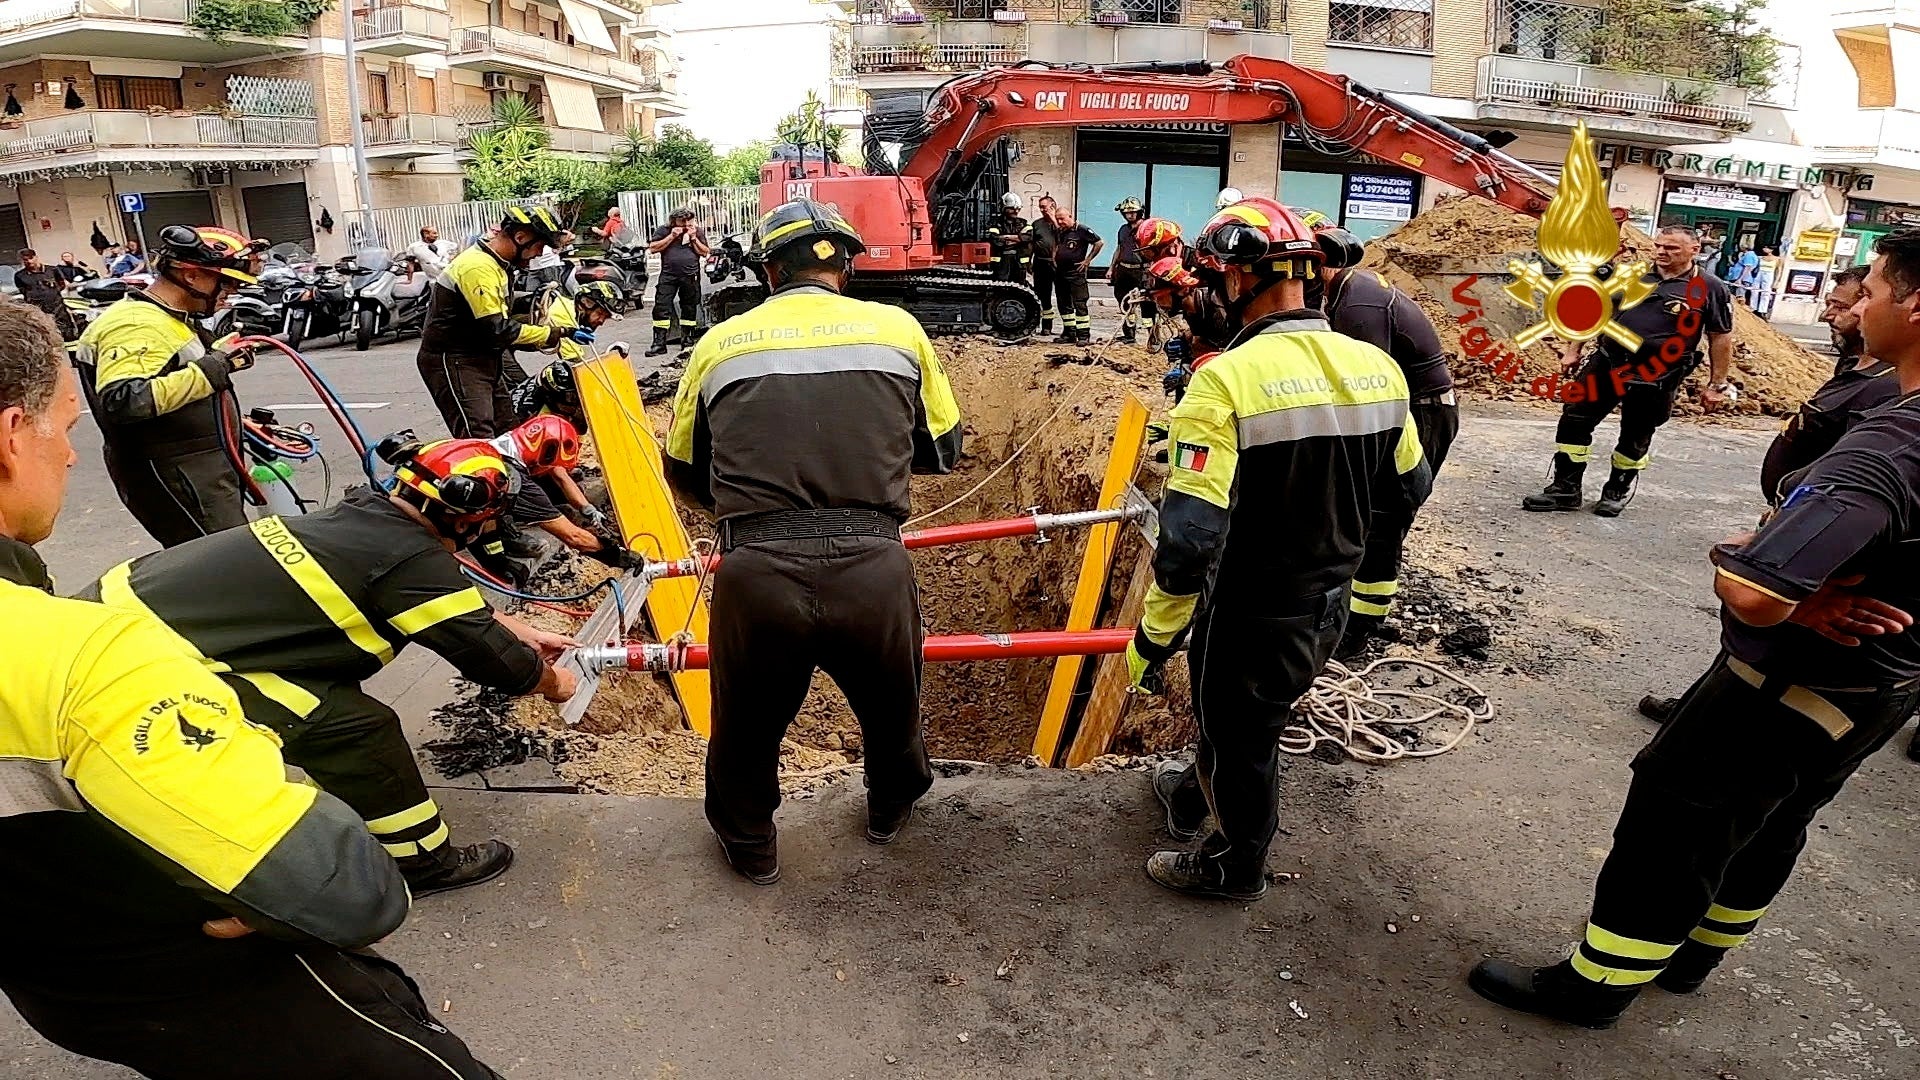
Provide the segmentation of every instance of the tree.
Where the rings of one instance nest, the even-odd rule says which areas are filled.
[[[1588,46],[1595,63],[1623,70],[1655,73],[1680,78],[1727,83],[1751,89],[1767,88],[1776,79],[1781,43],[1759,26],[1762,0],[1727,0],[1723,3],[1699,0],[1608,0],[1603,21],[1592,31]]]
[[[759,183],[762,166],[771,159],[772,140],[757,140],[733,150],[720,159],[718,169],[718,184],[723,185],[755,185]]]
[[[290,35],[311,24],[333,6],[333,0],[203,0],[192,8],[186,24],[205,38],[216,43],[224,42],[233,34],[270,38]]]
[[[805,100],[794,112],[790,113],[777,124],[776,133],[780,140],[799,148],[803,162],[809,150],[817,150],[822,158],[838,160],[840,144],[844,139],[846,130],[828,121],[826,105],[813,91],[809,91]]]
[[[702,187],[715,186],[717,179],[719,158],[711,142],[696,136],[688,129],[679,125],[667,125],[659,129],[646,160],[678,173],[688,182],[686,186]]]
[[[544,162],[552,157],[547,150],[549,136],[539,110],[520,95],[509,95],[494,102],[492,124],[470,131],[467,142],[474,158],[464,165],[467,193],[471,199],[494,199],[522,197],[540,190],[533,185]]]

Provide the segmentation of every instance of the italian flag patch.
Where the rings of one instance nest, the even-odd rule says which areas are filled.
[[[1184,442],[1177,442],[1172,464],[1177,468],[1198,472],[1204,471],[1209,453],[1208,446]]]

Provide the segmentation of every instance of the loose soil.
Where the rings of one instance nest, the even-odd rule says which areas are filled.
[[[1504,340],[1532,320],[1532,313],[1502,294],[1508,259],[1535,259],[1537,221],[1479,197],[1466,195],[1444,199],[1393,233],[1369,243],[1366,264],[1417,301],[1433,321],[1453,361],[1454,378],[1460,390],[1495,399],[1535,401],[1556,408],[1528,391],[1532,379],[1559,371],[1558,346],[1541,342],[1523,351],[1523,369],[1511,383],[1462,352],[1460,308],[1450,300],[1450,292],[1471,273],[1482,279],[1471,288]],[[1734,321],[1735,353],[1731,381],[1741,389],[1739,398],[1720,413],[1784,415],[1795,411],[1831,374],[1831,362],[1805,349],[1736,302]],[[1676,414],[1700,415],[1697,393],[1705,378],[1706,364],[1701,364],[1676,404]],[[1624,245],[1634,257],[1651,258],[1652,240],[1631,225],[1623,226]]]

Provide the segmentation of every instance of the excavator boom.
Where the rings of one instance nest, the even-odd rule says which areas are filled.
[[[929,105],[922,140],[901,163],[900,175],[921,178],[929,197],[937,199],[962,163],[1013,128],[1188,121],[1234,124],[1288,122],[1313,146],[1338,154],[1360,151],[1537,217],[1545,212],[1555,184],[1547,177],[1502,153],[1479,137],[1396,102],[1383,93],[1342,76],[1263,57],[1243,55],[1224,61],[1154,62],[1097,67],[1032,63],[983,71],[944,83]]]

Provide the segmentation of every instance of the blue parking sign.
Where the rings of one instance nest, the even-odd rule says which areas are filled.
[[[126,213],[143,213],[145,208],[143,193],[120,193],[119,198],[121,210]]]

